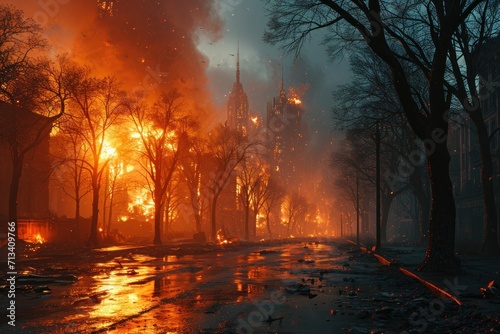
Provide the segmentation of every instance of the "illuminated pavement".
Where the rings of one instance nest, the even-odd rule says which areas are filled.
[[[460,296],[465,303],[460,306],[432,295],[422,284],[400,272],[397,266],[383,266],[370,254],[363,253],[355,244],[330,241],[297,240],[285,242],[271,242],[247,244],[237,243],[225,246],[207,245],[172,245],[164,247],[120,247],[91,252],[87,250],[63,252],[56,248],[57,254],[38,253],[18,265],[26,274],[61,275],[75,274],[79,277],[76,283],[63,284],[54,282],[18,282],[16,297],[16,329],[8,327],[6,317],[0,321],[0,333],[264,333],[341,333],[362,334],[371,333],[400,334],[428,332],[437,333],[500,333],[500,319],[486,315],[489,309],[480,306],[486,303],[492,307],[498,305],[498,299],[483,300],[474,295]],[[423,257],[418,251],[403,249],[387,249],[382,252],[388,259],[395,260],[406,266]],[[467,284],[471,293],[477,290],[473,282],[469,286],[466,276],[461,275],[458,280],[451,278],[444,282],[461,284],[450,289]],[[469,278],[483,283],[493,277],[491,271],[483,272],[481,277],[469,270]],[[8,300],[5,293],[0,298],[1,308],[5,310]],[[33,287],[43,290],[45,284],[51,293],[35,293]]]
[[[80,271],[78,283],[70,285],[49,284],[51,294],[43,295],[29,293],[17,295],[18,310],[17,331],[21,328],[23,333],[274,333],[340,333],[354,321],[355,310],[352,306],[356,299],[374,292],[369,284],[375,261],[356,265],[347,252],[338,250],[333,243],[298,242],[286,244],[251,245],[230,250],[221,249],[201,254],[156,256],[137,254],[133,251],[93,264],[90,268]],[[63,269],[75,263],[69,258],[67,263],[57,262],[56,267]],[[14,332],[3,322],[0,327],[2,333]],[[351,275],[356,275],[356,283],[351,282]],[[355,296],[347,295],[356,289]],[[85,267],[85,263],[75,264]]]

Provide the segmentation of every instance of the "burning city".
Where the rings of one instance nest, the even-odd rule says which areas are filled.
[[[0,287],[0,333],[500,333],[500,3],[492,1],[399,1],[267,0],[130,0],[58,0],[22,1],[0,0]]]

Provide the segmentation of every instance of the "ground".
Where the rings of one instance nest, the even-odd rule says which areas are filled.
[[[0,333],[360,333],[500,333],[500,297],[481,294],[480,289],[495,279],[499,281],[499,263],[468,257],[464,263],[464,274],[453,278],[427,275],[424,279],[459,296],[461,306],[442,295],[434,294],[420,282],[403,274],[399,267],[412,269],[424,254],[422,249],[388,247],[376,253],[393,264],[388,266],[382,265],[372,252],[344,240],[295,239],[295,240],[248,243],[239,242],[227,245],[180,243],[159,247],[120,246],[97,250],[25,245],[24,258],[16,262],[18,272],[16,291],[16,327],[9,326],[6,317],[0,320]],[[3,275],[4,285],[0,297],[1,307],[5,311],[9,303],[7,276]]]

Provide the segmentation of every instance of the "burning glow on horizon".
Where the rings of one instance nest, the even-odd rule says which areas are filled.
[[[33,235],[29,241],[36,244],[44,244],[46,241],[41,235],[40,233],[35,234],[37,235]]]

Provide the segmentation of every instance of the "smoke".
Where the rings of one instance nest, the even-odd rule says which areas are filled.
[[[208,59],[200,53],[196,47],[199,37],[203,34],[215,40],[221,37],[221,31],[224,23],[218,15],[213,1],[199,0],[169,1],[133,0],[95,1],[83,0],[41,0],[17,2],[15,6],[25,11],[26,17],[31,17],[43,27],[46,35],[53,47],[52,54],[69,52],[78,63],[94,67],[96,76],[113,75],[123,82],[126,89],[133,90],[143,89],[154,94],[175,88],[185,97],[188,108],[196,114],[207,115],[213,112],[214,107],[207,89],[208,81],[205,73],[208,65]],[[3,4],[9,2],[0,0]]]

